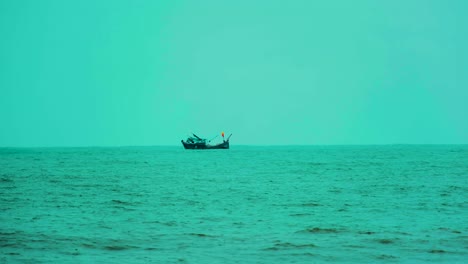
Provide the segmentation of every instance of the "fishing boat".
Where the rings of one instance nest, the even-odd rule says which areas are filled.
[[[216,144],[208,144],[212,141],[202,138],[201,138],[193,133],[191,134],[194,136],[189,136],[186,141],[182,140],[181,141],[185,149],[229,149],[229,140],[232,135],[232,134],[226,139],[224,139],[224,132],[221,133],[221,134],[223,138],[223,142]]]

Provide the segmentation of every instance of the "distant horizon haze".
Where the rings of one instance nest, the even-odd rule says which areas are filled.
[[[265,0],[228,2],[211,0],[201,1],[92,1],[23,0],[0,1],[0,147],[131,146],[177,145],[192,132],[209,139],[224,131],[227,136],[232,133],[231,145],[312,145],[467,144],[468,140],[468,1],[413,0],[377,1],[366,0],[348,1],[269,1]]]

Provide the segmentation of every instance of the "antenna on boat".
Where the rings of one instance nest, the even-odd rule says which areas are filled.
[[[216,136],[209,140],[208,142],[210,142],[219,136],[217,134]]]

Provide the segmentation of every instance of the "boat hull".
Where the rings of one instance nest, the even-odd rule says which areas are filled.
[[[208,145],[204,143],[188,143],[182,140],[181,141],[185,149],[229,149],[229,141],[225,141],[219,144],[215,145]]]

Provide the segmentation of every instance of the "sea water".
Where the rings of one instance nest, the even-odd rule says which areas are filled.
[[[386,146],[295,146],[271,147],[231,146],[230,150],[185,150],[180,147],[70,148],[0,148],[0,263],[328,263],[408,263],[429,262],[468,263],[468,145],[429,146],[391,145]]]

